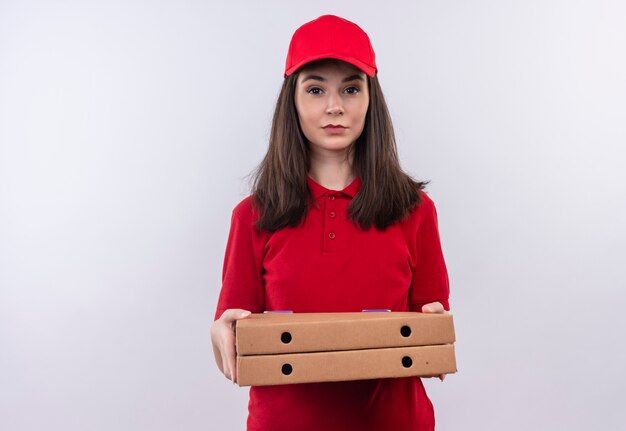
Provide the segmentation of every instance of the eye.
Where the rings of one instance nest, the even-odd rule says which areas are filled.
[[[347,94],[356,94],[360,92],[360,89],[358,87],[352,86],[347,88],[346,89],[345,91],[349,93]]]
[[[320,88],[316,87],[312,87],[307,90],[307,93],[311,94],[316,95],[320,94],[322,90]]]

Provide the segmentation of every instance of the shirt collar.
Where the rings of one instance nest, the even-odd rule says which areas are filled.
[[[342,193],[352,198],[355,196],[359,189],[361,184],[360,179],[358,176],[348,185],[342,190],[331,190],[326,188],[314,181],[311,177],[307,175],[307,183],[311,192],[312,196],[316,199],[326,194],[333,194]]]

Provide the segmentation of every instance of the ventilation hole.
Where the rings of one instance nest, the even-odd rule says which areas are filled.
[[[289,364],[284,364],[281,370],[284,375],[289,375],[291,374],[293,370],[291,365]]]
[[[281,335],[281,341],[285,344],[287,344],[291,342],[292,338],[291,334],[288,332],[283,332]]]
[[[402,336],[405,337],[409,337],[411,334],[411,329],[410,327],[405,325],[404,327],[403,325],[400,331]]]
[[[406,356],[402,358],[402,365],[406,368],[410,368],[412,365],[412,360],[410,357]]]

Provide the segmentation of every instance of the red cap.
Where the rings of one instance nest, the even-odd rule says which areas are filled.
[[[345,19],[332,15],[324,15],[312,21],[305,23],[294,32],[289,47],[287,56],[284,77],[289,76],[302,66],[312,61],[325,58],[339,59],[355,66],[371,77],[375,76],[377,72],[375,60],[375,54],[368,36],[359,26]]]

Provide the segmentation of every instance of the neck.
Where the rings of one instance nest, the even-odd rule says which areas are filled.
[[[310,168],[308,175],[319,184],[328,189],[333,190],[342,190],[347,186],[355,179],[356,175],[353,168],[352,161],[352,157],[348,157],[345,154],[341,155],[327,155],[323,156],[317,155],[311,155]]]

